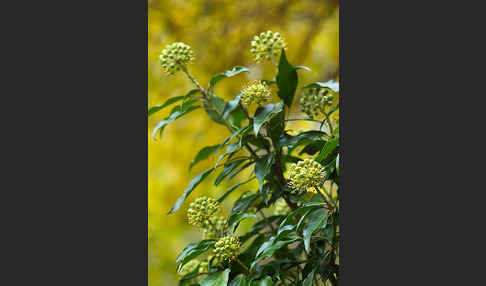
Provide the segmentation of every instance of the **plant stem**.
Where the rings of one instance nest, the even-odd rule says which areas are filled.
[[[181,65],[181,69],[196,86],[206,98],[207,95],[207,93],[206,91],[199,83],[190,73],[184,65]]]

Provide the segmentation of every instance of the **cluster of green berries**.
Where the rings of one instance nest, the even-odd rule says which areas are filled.
[[[190,261],[181,268],[179,272],[179,275],[182,276],[182,277],[194,272],[198,267],[200,263],[201,262],[197,259],[195,259]]]
[[[200,197],[190,204],[190,207],[187,212],[189,224],[198,227],[205,228],[209,224],[209,220],[215,212],[217,212],[219,208],[219,204],[214,198],[206,197]]]
[[[266,31],[268,32],[263,32],[259,35],[255,35],[253,40],[251,43],[251,53],[255,55],[255,60],[258,64],[264,60],[271,60],[272,58],[276,58],[279,54],[282,48],[286,49],[286,44],[278,32],[275,33],[271,31]]]
[[[293,193],[299,193],[304,190],[313,192],[317,194],[317,189],[324,181],[325,175],[325,171],[322,165],[310,158],[306,158],[306,159],[290,165],[288,171],[290,182],[289,184],[291,188]]]
[[[254,102],[259,105],[264,102],[270,99],[271,97],[271,93],[268,87],[263,83],[259,81],[253,81],[253,82],[249,84],[246,88],[243,89],[241,95],[241,102],[247,106]]]
[[[162,66],[168,74],[172,75],[181,69],[181,67],[188,63],[194,59],[194,53],[191,48],[187,45],[181,42],[177,42],[167,46],[161,53],[159,57]]]
[[[209,218],[209,222],[204,225],[203,234],[203,238],[205,239],[209,239],[216,238],[222,233],[223,233],[227,226],[227,221],[225,217],[221,216],[213,216]]]
[[[333,101],[333,95],[331,94],[325,89],[310,88],[301,96],[300,100],[300,104],[302,112],[306,113],[309,117],[313,117],[317,116],[321,113],[322,115],[325,111],[325,107],[331,105]]]
[[[285,215],[289,213],[291,209],[289,207],[284,199],[280,198],[275,202],[274,215]]]
[[[240,242],[238,238],[234,236],[225,236],[227,237],[223,237],[216,242],[214,246],[215,246],[214,252],[217,259],[230,261],[236,259],[239,250],[241,246]]]

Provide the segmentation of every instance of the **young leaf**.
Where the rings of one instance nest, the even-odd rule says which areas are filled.
[[[209,86],[210,88],[214,86],[217,82],[225,78],[234,76],[242,72],[248,72],[249,70],[248,68],[241,66],[234,66],[233,69],[225,71],[219,74],[212,77],[210,81]]]
[[[319,162],[319,163],[323,162],[332,151],[338,146],[339,142],[339,138],[334,138],[330,140],[323,146],[323,147],[321,151],[315,159],[315,161]]]
[[[255,137],[258,136],[258,133],[260,129],[263,124],[271,119],[273,115],[274,115],[282,111],[283,107],[283,102],[278,102],[280,103],[272,104],[268,104],[264,106],[258,108],[255,113],[253,127],[254,127],[254,131]]]
[[[312,283],[314,278],[315,272],[317,268],[314,268],[305,279],[303,282],[302,286],[312,286]]]
[[[283,240],[275,241],[275,238],[272,238],[268,241],[262,244],[260,248],[257,252],[255,261],[251,264],[251,269],[253,269],[256,264],[263,259],[267,257],[272,256],[275,252],[283,247],[300,239],[299,237],[287,237]]]
[[[219,145],[220,144],[212,146],[207,146],[201,149],[197,154],[195,158],[191,161],[189,169],[190,171],[194,165],[201,161],[206,159],[213,153],[218,149]]]
[[[226,103],[224,108],[223,111],[223,117],[227,117],[229,113],[230,113],[236,109],[239,105],[240,99],[240,94],[238,94],[235,98],[234,100],[231,100]]]
[[[161,136],[163,131],[166,126],[174,121],[179,118],[191,112],[196,109],[200,108],[200,106],[195,106],[191,104],[194,103],[198,100],[192,101],[194,100],[189,100],[191,101],[186,102],[179,106],[176,106],[171,112],[170,116],[169,116],[165,118],[157,124],[158,125],[154,128],[152,136],[155,141],[157,132],[159,132],[159,136]]]
[[[210,169],[205,171],[204,172],[199,174],[191,180],[188,186],[184,191],[182,196],[177,199],[177,200],[171,209],[168,213],[168,214],[172,214],[180,208],[182,204],[185,200],[196,187],[215,169],[214,167]]]
[[[215,186],[219,185],[225,177],[229,175],[230,171],[231,172],[242,163],[248,159],[242,159],[240,160],[236,160],[225,166],[223,170],[221,172],[216,179],[214,183]]]
[[[270,153],[258,159],[255,163],[255,174],[258,181],[260,185],[260,190],[263,188],[264,182],[265,177],[270,173],[271,167],[273,164],[275,160],[274,153]]]
[[[259,194],[253,194],[239,199],[234,205],[231,211],[231,213],[230,215],[237,213],[242,213],[246,212],[253,202],[258,198]]]
[[[228,281],[229,277],[230,270],[229,268],[222,272],[220,272],[214,273],[208,276],[199,282],[199,286],[227,286]]]
[[[324,227],[327,222],[327,212],[323,209],[315,209],[309,216],[307,223],[304,227],[303,232],[303,236],[305,249],[307,253],[310,253],[310,239],[312,235],[316,230],[321,228]]]
[[[224,100],[217,96],[210,93],[208,101],[203,104],[205,110],[207,114],[211,119],[217,123],[224,125],[225,125],[225,121],[223,118],[223,112],[226,104]]]
[[[211,239],[209,240],[204,240],[194,243],[189,244],[179,255],[176,260],[176,262],[181,262],[178,267],[178,271],[187,263],[201,254],[205,252],[211,248],[214,247],[215,240]]]
[[[335,92],[339,92],[339,82],[333,81],[335,80],[329,80],[331,81],[323,82],[315,82],[307,85],[301,88],[326,88],[331,90]]]
[[[178,97],[173,97],[166,100],[162,105],[156,106],[151,107],[148,111],[148,117],[168,106],[174,103],[182,100],[186,96],[176,96]]]
[[[278,90],[277,94],[284,102],[289,108],[292,104],[293,100],[297,86],[298,81],[296,68],[291,65],[287,60],[284,49],[282,51],[278,67],[278,73],[276,77],[277,86],[279,90]]]
[[[234,231],[238,224],[243,220],[249,218],[259,219],[260,218],[256,215],[255,214],[241,213],[237,212],[239,213],[233,213],[229,216],[228,221],[229,230],[230,228],[232,232],[233,231]]]

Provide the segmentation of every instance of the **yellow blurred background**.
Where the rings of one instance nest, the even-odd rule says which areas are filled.
[[[336,79],[338,74],[339,28],[338,0],[311,0],[291,1],[273,0],[257,1],[243,0],[239,1],[219,0],[149,0],[148,25],[148,107],[161,104],[170,97],[183,95],[193,87],[182,72],[168,77],[159,66],[158,55],[166,45],[176,41],[181,41],[191,46],[197,58],[187,67],[202,85],[206,86],[211,76],[238,65],[249,67],[251,71],[219,82],[215,90],[216,94],[226,100],[233,99],[247,81],[254,79],[273,79],[276,69],[271,63],[255,64],[250,53],[250,41],[255,34],[268,30],[280,32],[288,44],[286,52],[289,62],[294,65],[305,65],[313,71],[299,70],[299,86],[310,82]],[[189,202],[202,195],[220,196],[227,188],[236,182],[238,178],[229,183],[221,183],[217,188],[213,184],[215,173],[198,186],[178,212],[167,216],[170,208],[194,176],[214,165],[215,158],[199,163],[189,172],[188,168],[191,161],[202,147],[217,144],[230,135],[226,128],[211,121],[201,108],[177,120],[165,129],[161,140],[155,141],[150,137],[154,126],[171,111],[171,106],[149,118],[148,162],[148,233],[149,285],[177,285],[176,257],[187,244],[201,239],[201,234],[187,224],[185,213]],[[258,183],[254,181],[236,190],[225,202],[223,209],[229,214],[230,204],[246,190],[255,189]],[[295,128],[301,127],[302,122],[293,122]],[[298,114],[298,109],[294,103],[293,114]],[[245,180],[248,173],[238,175]]]

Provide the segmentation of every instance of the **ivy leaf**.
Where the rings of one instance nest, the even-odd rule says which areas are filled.
[[[251,284],[251,286],[274,286],[274,284],[270,276],[266,276],[265,278],[259,281],[253,281]]]
[[[220,144],[212,146],[207,146],[201,149],[197,154],[195,158],[191,161],[189,169],[190,171],[194,165],[201,161],[206,159],[213,153],[218,149],[219,145]]]
[[[236,160],[225,166],[223,170],[221,172],[216,179],[214,183],[215,186],[219,185],[225,177],[229,175],[230,171],[231,172],[242,163],[248,159],[239,159],[241,160]]]
[[[330,140],[323,146],[323,147],[319,154],[318,155],[314,160],[320,163],[324,161],[328,156],[330,154],[335,150],[339,143],[339,138],[334,138]]]
[[[255,137],[258,136],[258,133],[262,125],[271,119],[273,115],[274,115],[282,111],[283,107],[283,102],[278,102],[280,103],[272,104],[268,104],[264,106],[258,108],[255,113],[253,127],[254,127],[254,131]]]
[[[284,102],[289,108],[292,104],[293,100],[297,86],[298,81],[296,68],[291,65],[287,60],[284,49],[282,51],[278,67],[278,73],[276,77],[277,86],[279,90],[278,90],[277,94]]]
[[[163,131],[167,125],[171,123],[177,119],[191,112],[196,109],[200,108],[200,106],[195,106],[191,104],[197,102],[197,100],[189,100],[191,101],[184,102],[182,105],[174,107],[169,116],[165,118],[157,124],[153,131],[153,132],[152,136],[155,141],[157,132],[159,132],[159,136],[161,136]]]
[[[249,282],[246,277],[247,276],[241,275],[240,275],[233,279],[228,286],[250,286],[249,283]]]
[[[203,172],[199,174],[191,180],[188,186],[184,191],[182,196],[177,199],[177,200],[171,209],[168,213],[168,214],[172,214],[180,208],[182,204],[185,200],[196,187],[215,169],[214,167],[210,169]]]
[[[207,240],[202,240],[198,242],[194,243],[192,243],[187,246],[183,250],[179,255],[176,260],[176,262],[181,262],[178,267],[178,271],[187,263],[201,254],[205,252],[211,248],[214,247],[215,240],[214,239],[211,239]]]
[[[326,133],[321,131],[314,130],[301,133],[295,136],[290,135],[287,133],[283,133],[280,137],[278,141],[279,146],[281,147],[286,146],[290,149],[293,149],[298,146],[303,144],[310,143],[320,140],[326,135]]]
[[[227,70],[219,74],[212,77],[210,81],[209,86],[210,88],[214,86],[217,82],[225,78],[234,76],[242,72],[246,72],[251,71],[247,68],[242,66],[236,66],[232,68],[234,69],[228,70]]]
[[[312,282],[314,278],[315,272],[317,268],[314,268],[305,279],[303,282],[302,286],[312,286]]]
[[[260,185],[260,190],[262,190],[264,184],[264,180],[266,176],[270,173],[271,166],[272,166],[275,160],[274,153],[270,153],[256,160],[254,170],[255,168],[255,175]]]
[[[240,197],[240,199],[236,202],[235,203],[231,211],[231,212],[230,216],[236,213],[242,213],[246,212],[253,202],[258,198],[259,194],[254,194],[244,197]]]
[[[227,102],[223,110],[223,117],[229,116],[228,115],[228,114],[235,110],[239,105],[240,99],[240,94],[238,94],[235,98],[234,100],[231,100]]]
[[[327,212],[323,209],[315,209],[309,216],[308,222],[307,223],[304,227],[303,232],[304,246],[307,253],[310,253],[310,239],[313,233],[314,232],[318,229],[323,228],[327,222]]]
[[[168,106],[174,103],[182,100],[186,96],[176,96],[178,97],[173,97],[166,100],[162,105],[156,106],[151,107],[148,111],[148,117]]]
[[[275,241],[275,237],[272,238],[266,242],[262,244],[258,251],[257,252],[255,261],[254,261],[251,266],[252,270],[258,262],[267,257],[272,256],[275,252],[283,247],[300,239],[299,237],[287,237],[283,240]]]
[[[223,117],[223,112],[226,104],[224,100],[221,98],[213,94],[210,94],[207,102],[204,102],[203,106],[207,114],[211,119],[217,123],[224,125],[226,123]]]
[[[228,281],[229,277],[230,270],[229,268],[222,272],[220,272],[214,273],[208,276],[199,282],[199,286],[227,286]]]
[[[259,219],[259,217],[258,216],[254,214],[243,213],[237,212],[239,213],[233,213],[229,216],[228,221],[229,228],[234,232],[235,229],[240,222],[245,219],[250,218]]]
[[[331,90],[335,92],[339,92],[339,82],[333,81],[335,80],[329,80],[331,81],[323,82],[315,82],[307,85],[301,88],[326,88]]]
[[[309,68],[305,66],[299,65],[295,67],[296,71],[298,69],[303,69],[311,72],[313,71]]]

